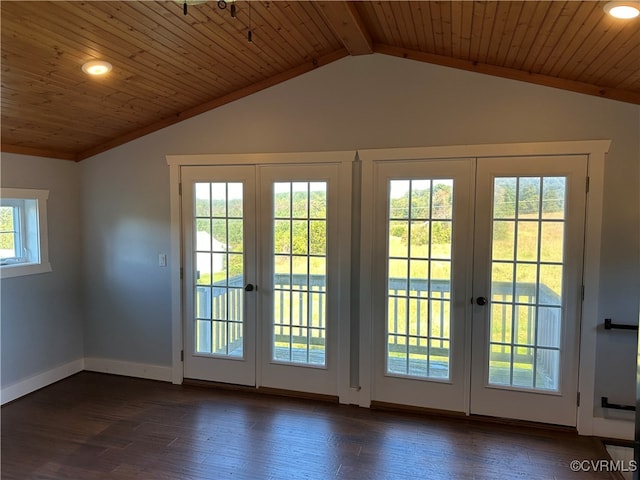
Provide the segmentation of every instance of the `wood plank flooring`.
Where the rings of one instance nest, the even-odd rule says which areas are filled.
[[[164,383],[95,373],[83,372],[2,407],[1,422],[1,479],[78,480],[106,479],[189,480],[354,479],[486,480],[515,479],[529,480],[600,479],[618,478],[607,472],[572,472],[568,465],[571,460],[609,459],[600,442],[568,432],[487,423],[469,420],[367,409],[316,401]]]

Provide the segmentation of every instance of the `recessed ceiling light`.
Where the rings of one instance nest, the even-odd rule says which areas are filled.
[[[629,19],[637,17],[640,13],[640,2],[632,1],[614,1],[606,4],[604,7],[605,12],[612,16],[616,18],[625,19]]]
[[[82,65],[82,70],[86,73],[92,75],[104,75],[112,70],[112,65],[105,61],[90,61]]]

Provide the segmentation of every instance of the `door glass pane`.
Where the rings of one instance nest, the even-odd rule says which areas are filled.
[[[453,229],[453,179],[412,179],[408,180],[393,180],[389,182],[387,273],[388,277],[386,335],[386,373],[421,378],[449,379],[450,350],[452,233]]]
[[[195,353],[239,358],[243,358],[244,346],[244,297],[243,188],[243,183],[195,183],[195,219],[194,223],[195,281],[197,286],[195,294]]]
[[[274,182],[273,254],[274,268],[274,295],[272,358],[276,362],[326,366],[326,319],[327,199],[327,182]]]
[[[565,219],[564,211],[566,191],[565,177],[510,177],[494,179],[493,220],[491,246],[492,250],[489,361],[488,384],[523,389],[559,391],[559,368],[563,306],[562,290]],[[516,222],[503,219],[516,217]]]

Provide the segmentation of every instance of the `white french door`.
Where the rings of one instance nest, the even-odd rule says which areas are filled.
[[[372,400],[465,412],[465,367],[467,318],[469,309],[467,281],[470,277],[472,212],[471,192],[473,165],[469,159],[438,161],[378,162],[375,171],[374,239],[373,286],[374,342]]]
[[[337,395],[338,347],[338,288],[340,275],[338,231],[339,164],[267,165],[182,167],[183,202],[185,339],[184,374],[187,378],[332,395]]]
[[[460,412],[575,426],[585,198],[586,156],[578,156],[397,161],[377,161],[374,165],[375,192],[372,284],[373,352],[372,400]]]
[[[262,223],[261,230],[262,269],[261,310],[261,337],[262,345],[259,366],[262,385],[275,388],[333,395],[337,395],[339,292],[338,287],[340,267],[339,259],[340,243],[338,239],[338,185],[339,167],[335,165],[290,166],[265,166],[260,168],[262,217],[269,220]]]
[[[184,272],[184,373],[186,378],[247,385],[256,385],[256,335],[257,295],[254,287],[257,275],[255,166],[230,166],[226,167],[182,167],[182,181]]]
[[[586,189],[587,160],[585,156],[486,158],[478,161],[475,242],[473,336],[473,361],[471,383],[471,413],[575,426],[577,409],[577,383]]]

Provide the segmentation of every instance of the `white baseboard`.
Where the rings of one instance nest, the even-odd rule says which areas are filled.
[[[84,358],[84,369],[90,371],[142,378],[170,382],[172,381],[172,368],[169,366],[162,366],[107,359],[99,358]]]
[[[84,359],[80,359],[58,366],[52,369],[33,376],[6,387],[2,388],[0,396],[2,404],[12,401],[20,397],[40,389],[79,372],[84,369]]]
[[[172,382],[172,368],[162,366],[96,358],[84,358],[67,363],[33,376],[1,389],[0,396],[0,404],[4,404],[40,389],[84,370],[98,372],[156,380]]]
[[[623,440],[633,440],[635,435],[635,422],[632,420],[613,419],[600,417],[593,417],[593,430],[592,435],[604,438],[607,438]]]

